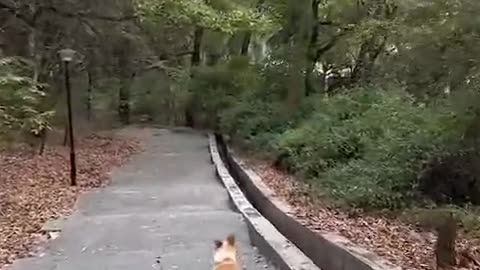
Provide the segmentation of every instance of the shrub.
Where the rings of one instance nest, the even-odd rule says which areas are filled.
[[[450,106],[455,111],[458,116],[455,120],[455,126],[450,127],[462,136],[454,142],[446,145],[449,149],[448,153],[444,155],[438,156],[431,160],[421,174],[419,181],[419,187],[423,194],[427,195],[431,199],[440,204],[454,204],[463,206],[470,203],[480,206],[480,178],[478,174],[478,162],[480,158],[478,146],[478,139],[480,138],[479,127],[479,117],[480,113],[479,106],[479,95],[477,91],[472,91],[470,89],[456,93],[451,99]]]
[[[290,112],[286,110],[284,101],[287,95],[287,90],[285,80],[287,72],[286,63],[274,59],[254,68],[257,78],[254,87],[249,87],[239,96],[238,96],[233,104],[221,112],[220,116],[221,122],[221,128],[223,132],[237,139],[239,139],[255,147],[265,151],[274,151],[277,137],[289,129],[297,126],[298,122],[308,117],[313,110],[314,106],[310,99],[305,100],[304,104],[295,112]]]
[[[282,112],[283,104],[246,100],[237,103],[233,106],[222,113],[220,118],[222,131],[230,136],[244,141],[248,144],[251,144],[264,150],[269,150],[271,148],[276,136],[281,133],[289,127],[288,115],[286,115]]]
[[[300,175],[338,201],[355,207],[370,208],[402,208],[423,199],[420,179],[435,161],[458,151],[463,147],[460,143],[477,113],[474,104],[467,109],[458,106],[457,97],[436,100],[430,104],[422,104],[402,89],[391,88],[386,90],[367,88],[351,89],[329,97],[313,96],[304,99],[296,112],[286,112],[285,99],[287,91],[283,82],[285,67],[283,62],[269,62],[265,65],[255,67],[236,58],[222,65],[200,68],[191,82],[190,89],[198,110],[206,114],[208,119],[215,119],[221,131],[264,153],[269,153],[277,158],[276,163],[289,171]]]
[[[210,119],[209,128],[219,123],[212,123],[212,120],[216,120],[222,111],[233,106],[235,103],[245,91],[256,88],[256,77],[254,71],[254,67],[249,64],[247,58],[237,57],[225,63],[214,66],[200,67],[195,70],[193,79],[190,82],[188,87],[191,94],[191,99],[193,107],[197,114],[203,114]]]
[[[50,128],[50,123],[55,111],[46,110],[43,105],[44,100],[46,96],[45,89],[48,85],[42,85],[32,80],[29,76],[31,72],[31,67],[28,62],[20,58],[2,58],[0,61],[0,134],[8,137],[8,133],[18,131],[29,133],[33,135],[38,135]]]
[[[352,93],[340,94],[320,101],[313,116],[295,129],[284,132],[277,145],[277,151],[284,154],[287,164],[295,171],[302,173],[316,184],[325,189],[335,198],[357,207],[399,208],[412,201],[418,194],[417,177],[427,162],[436,156],[443,155],[451,142],[461,137],[463,130],[456,128],[457,116],[449,107],[437,105],[428,106],[415,103],[413,98],[403,91],[393,90],[388,91],[367,89],[359,89]]]
[[[361,91],[353,94],[345,95],[337,95],[329,98],[317,97],[313,97],[307,106],[314,110],[311,117],[302,123],[297,128],[287,131],[280,139],[276,146],[276,151],[282,159],[281,162],[286,168],[303,174],[307,177],[315,177],[328,168],[335,166],[336,163],[343,162],[358,156],[362,150],[361,142],[363,134],[367,130],[360,130],[358,126],[353,126],[352,122],[354,118],[359,116],[367,109],[368,105],[380,97],[369,92]],[[372,136],[377,132],[373,131]]]

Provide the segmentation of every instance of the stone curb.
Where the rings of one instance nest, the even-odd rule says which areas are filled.
[[[395,266],[371,252],[354,244],[347,239],[337,234],[331,233],[323,233],[313,232],[304,226],[293,217],[293,211],[287,203],[276,197],[275,193],[269,188],[255,172],[247,167],[244,162],[234,156],[233,151],[224,144],[220,138],[221,156],[225,161],[230,171],[236,181],[241,187],[248,199],[261,214],[266,218],[284,235],[291,241],[313,261],[317,267],[327,270],[398,270],[402,267]]]
[[[217,145],[214,134],[208,134],[209,140],[209,148],[212,162],[215,166],[216,172],[218,176],[226,188],[233,203],[244,218],[249,228],[249,234],[253,245],[257,246],[260,252],[266,256],[273,264],[281,270],[319,270],[319,268],[301,251],[287,239],[264,217],[257,211],[247,199],[231,175],[222,160]]]

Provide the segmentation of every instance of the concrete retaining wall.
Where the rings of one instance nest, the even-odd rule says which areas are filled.
[[[321,270],[305,254],[294,245],[283,235],[264,217],[252,205],[247,199],[232,177],[220,156],[216,141],[214,135],[209,135],[209,145],[212,163],[214,163],[217,175],[227,190],[234,206],[242,215],[248,226],[250,238],[253,245],[257,246],[260,252],[264,255],[280,270]]]
[[[289,205],[275,197],[273,191],[267,186],[263,182],[257,174],[246,166],[241,160],[235,157],[233,153],[224,143],[221,137],[217,136],[217,140],[222,158],[228,166],[230,173],[246,195],[248,199],[260,213],[264,216],[285,236],[291,241],[301,250],[320,268],[326,270],[396,270],[401,269],[380,258],[373,253],[354,245],[347,239],[337,234],[321,233],[313,232],[301,224],[288,213],[293,213]]]

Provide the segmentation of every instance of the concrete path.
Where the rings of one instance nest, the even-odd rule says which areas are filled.
[[[48,249],[43,256],[21,260],[13,265],[14,270],[101,270],[105,269],[120,270],[152,269],[205,270],[212,269],[213,240],[221,238],[232,232],[236,234],[240,247],[242,264],[249,270],[266,269],[273,269],[250,245],[247,229],[239,214],[232,210],[226,191],[214,175],[214,170],[209,158],[207,138],[196,133],[155,130],[154,135],[147,143],[146,152],[139,155],[129,164],[114,172],[112,185],[104,189],[83,195],[79,200],[76,213],[68,219],[60,238],[51,242]]]

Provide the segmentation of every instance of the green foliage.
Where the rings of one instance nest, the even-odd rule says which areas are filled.
[[[411,93],[421,98],[440,95],[447,89],[454,91],[469,88],[478,82],[478,76],[479,50],[478,46],[473,46],[480,40],[478,23],[470,18],[480,11],[480,4],[476,1],[462,0],[460,1],[427,1],[423,4],[419,2],[399,2],[401,12],[396,20],[395,35],[391,35],[390,43],[396,47],[397,53],[385,59],[382,68],[387,74],[406,85]]]
[[[267,33],[272,31],[276,26],[274,22],[264,13],[262,14],[247,6],[230,1],[223,2],[223,5],[212,6],[207,4],[202,0],[164,0],[160,1],[146,0],[136,0],[136,8],[142,18],[156,20],[156,19],[165,18],[175,24],[185,24],[201,26],[213,30],[228,33],[233,33],[239,31],[251,30],[260,33]]]
[[[312,117],[305,121],[297,128],[286,131],[279,139],[275,149],[285,160],[285,164],[292,170],[300,173],[330,193],[333,197],[356,207],[399,208],[414,201],[418,196],[417,179],[425,164],[437,156],[441,156],[454,149],[449,147],[461,138],[466,130],[467,115],[461,115],[445,104],[429,105],[415,103],[414,99],[403,91],[397,90],[388,90],[358,89],[352,93],[338,95],[320,100]]]
[[[401,208],[421,199],[417,180],[426,164],[435,158],[457,150],[458,142],[464,135],[474,116],[471,109],[462,109],[455,106],[457,98],[426,104],[416,102],[414,98],[402,89],[381,90],[369,88],[353,89],[349,92],[328,97],[313,96],[305,100],[296,113],[285,114],[285,104],[280,101],[282,97],[270,95],[276,91],[264,87],[270,82],[269,72],[263,72],[261,87],[244,93],[224,108],[220,114],[222,131],[235,139],[240,139],[257,149],[268,151],[278,157],[281,165],[290,171],[301,175],[342,203],[357,207],[378,208]]]
[[[194,70],[194,74],[193,78],[189,83],[188,87],[190,94],[190,98],[197,112],[203,113],[211,121],[206,125],[216,125],[215,120],[221,111],[231,107],[238,97],[242,95],[248,90],[256,87],[257,82],[253,67],[248,63],[248,59],[241,57],[234,57],[227,62],[211,67],[200,67]]]
[[[130,90],[134,94],[131,98],[132,104],[132,115],[135,117],[147,117],[153,122],[166,125],[170,125],[181,124],[182,114],[185,109],[188,98],[188,89],[190,82],[189,73],[183,70],[178,69],[162,70],[163,71],[154,70],[146,73],[136,79]]]
[[[249,144],[267,150],[271,150],[276,136],[294,125],[301,119],[305,118],[311,111],[311,107],[308,102],[298,110],[294,112],[290,112],[286,109],[284,101],[287,95],[286,81],[287,67],[285,61],[277,61],[275,59],[263,65],[250,67],[250,73],[246,73],[239,68],[234,74],[235,79],[239,84],[243,85],[243,90],[241,95],[234,95],[235,99],[219,113],[221,130],[230,136],[244,141]],[[251,76],[256,74],[256,78]]]
[[[221,128],[224,133],[234,138],[243,140],[246,143],[259,148],[268,150],[272,147],[271,143],[275,141],[275,136],[289,127],[288,118],[284,117],[283,104],[281,103],[274,104],[265,102],[249,100],[245,100],[236,104],[223,112],[221,115]]]
[[[54,113],[53,111],[43,111],[42,104],[43,99],[46,95],[43,90],[46,86],[35,82],[27,76],[29,70],[26,62],[16,58],[2,58],[0,62],[0,132],[4,134],[9,132],[16,131],[25,131],[37,135],[43,131],[50,128],[49,122]]]

